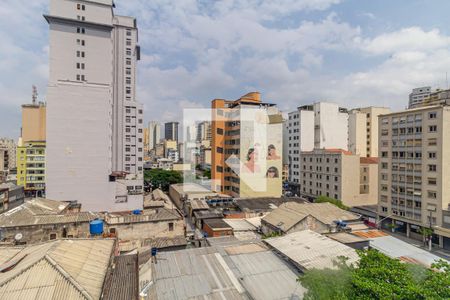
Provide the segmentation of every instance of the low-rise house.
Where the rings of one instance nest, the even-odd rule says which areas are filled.
[[[121,251],[128,251],[142,247],[152,243],[151,241],[158,238],[174,238],[178,239],[180,236],[184,237],[184,219],[180,212],[176,209],[172,209],[165,207],[160,207],[155,209],[139,211],[139,215],[134,212],[127,212],[107,213],[104,218],[106,225],[106,230],[118,237]]]
[[[111,268],[116,245],[113,239],[71,239],[67,240],[57,240],[30,246],[0,247],[0,299],[59,299],[74,300],[101,299],[106,275]],[[118,289],[128,289],[129,281],[122,281]]]
[[[305,289],[297,282],[298,274],[291,269],[285,262],[271,251],[263,243],[251,243],[243,244],[237,240],[237,244],[230,243],[218,246],[189,249],[178,251],[160,253],[156,255],[156,263],[151,260],[141,266],[140,277],[141,298],[147,300],[156,300],[169,299],[173,300],[192,299],[255,299],[259,300],[284,299],[302,299]]]
[[[310,230],[302,230],[304,231],[294,232],[284,236],[266,239],[264,240],[275,252],[284,257],[301,272],[305,272],[307,270],[315,269],[336,268],[334,263],[339,261],[340,257],[346,257],[347,259],[346,263],[351,264],[357,262],[359,259],[357,252],[352,248],[338,242],[325,236]]]
[[[182,183],[178,184],[174,184],[169,187],[169,195],[172,200],[176,206],[180,209],[184,209],[185,201],[190,200],[205,200],[213,198],[230,198],[230,196],[217,193],[210,190],[198,184],[192,183]]]
[[[25,196],[24,191],[24,187],[16,185],[11,182],[0,184],[0,213],[7,211],[24,203]]]
[[[204,221],[208,219],[222,219],[224,216],[223,212],[217,209],[212,209],[208,210],[204,210],[194,211],[192,221],[196,228],[201,229],[202,229],[204,225]]]
[[[209,238],[210,237],[233,236],[233,230],[231,226],[221,219],[207,219],[205,220],[204,221],[203,230]]]
[[[288,202],[283,204],[261,220],[262,232],[267,235],[275,232],[278,233],[285,234],[309,229],[319,233],[327,233],[337,231],[337,221],[349,223],[361,223],[359,215],[343,210],[332,204],[328,203],[304,203]]]
[[[25,244],[46,241],[61,238],[86,238],[90,236],[89,226],[89,222],[100,217],[98,214],[90,212],[77,212],[79,207],[68,202],[56,201],[41,198],[37,198],[26,202],[4,213],[0,214],[0,231],[2,240],[8,242],[16,242]]]

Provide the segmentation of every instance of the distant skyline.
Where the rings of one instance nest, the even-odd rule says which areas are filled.
[[[145,123],[151,120],[163,122],[180,120],[182,108],[194,108],[209,107],[211,99],[218,98],[236,99],[250,91],[261,91],[263,101],[276,103],[285,114],[300,105],[318,101],[331,101],[349,108],[365,106],[388,106],[395,110],[404,109],[408,103],[408,95],[412,88],[422,86],[447,88],[446,74],[450,69],[450,21],[447,17],[450,5],[447,0],[378,0],[250,0],[232,1],[176,0],[115,0],[117,14],[131,15],[137,18],[142,56],[139,64],[137,99],[145,105]],[[48,74],[48,25],[42,15],[48,12],[49,0],[3,0],[0,9],[0,31],[3,39],[0,45],[0,137],[18,138],[20,133],[21,113],[20,104],[31,103],[31,85],[36,85],[39,93],[38,100],[45,100]]]

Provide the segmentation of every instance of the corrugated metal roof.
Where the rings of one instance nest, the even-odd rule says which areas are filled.
[[[297,275],[279,258],[270,251],[258,251],[244,254],[230,255],[223,251],[220,246],[216,246],[178,251],[158,253],[158,262],[152,264],[152,275],[153,284],[149,291],[150,299],[169,299],[173,300],[188,299],[290,299],[295,296],[301,299],[304,291],[300,284],[296,282]]]
[[[265,251],[246,254],[234,255],[230,257],[236,267],[236,273],[239,274],[240,282],[251,296],[252,299],[264,300],[281,299],[302,299],[306,290],[297,282],[297,275],[288,268],[285,263],[270,251]]]
[[[376,237],[371,239],[370,244],[371,247],[383,253],[388,256],[401,259],[405,261],[418,263],[427,267],[430,267],[432,263],[440,259],[441,258],[427,251],[405,242],[399,239],[392,236],[386,235],[387,236]]]
[[[232,230],[235,231],[256,231],[256,227],[250,223],[245,220],[247,219],[226,219],[226,218],[222,220],[234,229]]]
[[[350,221],[359,219],[360,216],[341,209],[334,205],[329,203],[304,203],[288,202],[282,204],[282,205],[263,218],[262,220],[274,226],[279,228],[285,232],[294,226],[309,215],[313,216],[316,219],[324,224],[331,225],[335,220]]]
[[[114,259],[114,267],[112,271],[108,273],[105,281],[104,294],[103,299],[108,300],[128,300],[138,299],[138,292],[139,288],[138,279],[138,258],[137,253],[133,255],[126,255],[116,256]]]
[[[93,240],[75,239],[77,240],[58,240],[26,247],[0,247],[1,265],[13,259],[23,258],[15,267],[8,271],[0,273],[0,299],[100,299],[104,279],[114,249],[114,240],[109,239]]]
[[[195,200],[190,200],[190,204],[192,209],[195,210],[205,209],[209,209],[209,206],[204,199],[193,199]]]
[[[301,268],[307,270],[315,268],[317,269],[334,268],[333,262],[337,260],[340,255],[348,258],[348,263],[353,263],[359,260],[359,257],[354,249],[310,230],[306,230],[302,231],[296,232],[279,237],[263,240],[277,251],[287,257]]]
[[[369,241],[365,238],[363,238],[359,236],[344,232],[340,232],[336,233],[326,234],[326,236],[341,243],[347,244],[350,243],[356,243],[360,242]]]

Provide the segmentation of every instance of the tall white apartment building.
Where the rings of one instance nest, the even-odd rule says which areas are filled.
[[[320,102],[310,105],[298,107],[296,111],[290,113],[287,122],[287,139],[284,140],[284,147],[288,148],[289,162],[289,172],[288,181],[294,185],[300,183],[301,162],[300,157],[301,152],[308,151],[312,151],[313,149],[336,148],[347,150],[348,142],[348,114],[347,110],[338,106],[337,104],[324,102]]]
[[[429,86],[425,86],[427,87],[423,87],[415,88],[413,89],[409,96],[409,104],[408,109],[419,107],[421,106],[425,99],[429,97],[431,93],[431,87]]]
[[[140,50],[137,44],[138,35],[135,18],[116,16],[113,11],[114,5],[113,0],[51,0],[49,14],[45,16],[50,28],[50,70],[47,97],[47,167],[46,185],[48,198],[58,200],[75,200],[82,204],[82,209],[99,211],[132,209],[142,207],[142,196],[139,192],[142,188],[143,153],[142,128],[142,105],[136,102],[135,93],[136,61],[139,60]]]
[[[151,121],[148,125],[149,131],[149,150],[151,150],[155,148],[158,143],[160,143],[161,137],[161,124],[155,121]]]
[[[429,106],[423,108],[413,109],[382,116],[379,119],[380,132],[379,137],[379,191],[378,212],[383,225],[393,224],[397,232],[401,232],[412,238],[422,239],[421,228],[432,228],[434,232],[433,243],[450,250],[450,128],[450,106]]]
[[[359,155],[362,157],[378,157],[378,118],[380,115],[392,113],[389,108],[377,107],[368,107],[353,109],[349,112],[348,131],[348,150],[355,154]]]

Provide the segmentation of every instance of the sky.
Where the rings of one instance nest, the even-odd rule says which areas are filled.
[[[144,103],[145,121],[155,120],[162,122],[180,120],[183,108],[208,108],[213,98],[236,99],[250,91],[261,91],[263,101],[277,104],[283,112],[294,111],[298,106],[319,101],[335,102],[346,108],[369,106],[388,106],[395,110],[405,109],[411,88],[422,86],[437,88],[447,88],[446,72],[450,71],[450,1],[445,0],[190,0],[115,0],[117,14],[137,17],[142,54],[138,69],[137,100]],[[48,73],[48,25],[42,15],[48,11],[49,0],[0,0],[0,137],[19,138],[21,118],[20,105],[31,101],[31,86],[37,85],[40,100],[45,101]]]

